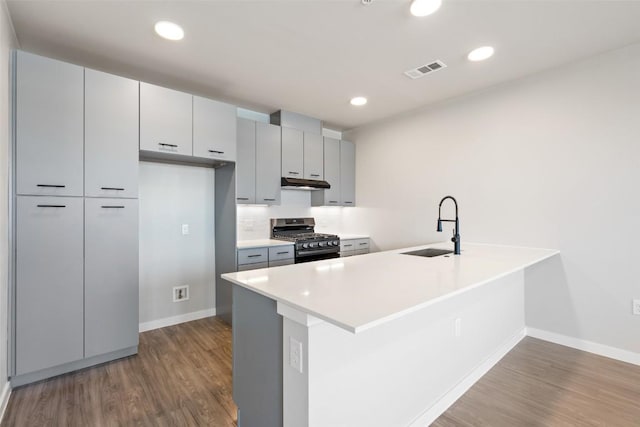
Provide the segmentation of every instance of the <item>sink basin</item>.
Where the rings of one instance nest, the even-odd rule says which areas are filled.
[[[424,257],[435,257],[453,253],[453,251],[452,250],[448,250],[432,248],[426,248],[428,249],[424,249],[410,252],[402,253],[402,254],[419,256]]]

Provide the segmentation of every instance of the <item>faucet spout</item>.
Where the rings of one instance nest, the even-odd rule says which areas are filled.
[[[460,255],[461,251],[459,228],[458,205],[456,199],[451,196],[446,196],[439,202],[439,212],[437,226],[437,231],[440,232],[442,231],[442,222],[454,222],[455,226],[451,240],[454,244],[454,255]],[[455,219],[442,219],[441,214],[441,209],[443,202],[448,199],[452,200],[455,206]]]

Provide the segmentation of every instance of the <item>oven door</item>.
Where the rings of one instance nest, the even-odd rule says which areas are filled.
[[[324,250],[302,251],[297,251],[295,255],[295,263],[301,263],[322,260],[338,258],[340,257],[339,248],[332,248]]]

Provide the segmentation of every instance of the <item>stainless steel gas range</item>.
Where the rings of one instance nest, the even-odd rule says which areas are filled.
[[[314,218],[280,218],[276,219],[271,219],[271,237],[275,239],[295,242],[295,263],[307,262],[325,259],[338,258],[340,255],[340,240],[338,235],[318,233],[315,232],[315,222]]]

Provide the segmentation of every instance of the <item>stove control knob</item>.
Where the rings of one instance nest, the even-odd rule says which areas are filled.
[[[310,246],[309,245],[308,243],[304,243],[300,245],[302,246],[302,248],[306,249]]]
[[[327,242],[321,242],[319,243],[320,247],[327,246]]]
[[[310,243],[310,246],[311,248],[318,247],[318,243],[316,242],[312,242],[314,243]]]
[[[339,241],[335,240],[333,242],[332,240],[332,244],[333,246],[337,246],[339,245]]]

